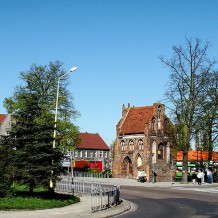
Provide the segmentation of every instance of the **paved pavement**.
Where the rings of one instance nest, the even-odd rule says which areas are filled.
[[[91,213],[90,208],[90,195],[81,195],[80,198],[81,202],[68,206],[61,208],[48,209],[44,210],[28,211],[0,211],[0,218],[59,218],[79,218],[77,217],[98,218],[111,217],[122,213],[131,209],[131,202],[125,201],[123,198],[123,202],[119,205],[106,210],[97,212]],[[184,190],[191,189],[195,191],[201,191],[213,193],[218,193],[218,183],[210,184],[206,183],[201,185],[195,185],[191,183],[186,184],[182,184],[179,182],[174,183],[170,182],[166,182],[148,183],[140,183],[133,179],[124,179],[112,178],[108,179],[92,179],[106,185],[120,185],[122,194],[122,186],[133,186],[156,187],[169,187],[175,189],[180,189]],[[83,180],[90,180],[90,178],[83,178]]]

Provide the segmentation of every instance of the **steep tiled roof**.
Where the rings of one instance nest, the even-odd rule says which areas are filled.
[[[146,124],[148,124],[150,123],[155,111],[155,107],[153,106],[146,106],[142,107],[131,107],[130,106],[129,111],[120,129],[119,134],[129,134],[144,133]]]
[[[81,143],[79,145],[75,146],[80,149],[85,149],[102,150],[110,150],[110,148],[108,146],[100,136],[98,133],[92,134],[94,133],[89,133],[85,132],[87,133],[79,133],[80,139],[81,139]]]
[[[7,116],[7,114],[0,114],[0,126],[2,124]]]

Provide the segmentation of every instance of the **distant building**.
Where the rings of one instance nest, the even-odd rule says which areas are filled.
[[[0,136],[5,135],[7,135],[7,132],[10,130],[11,126],[11,115],[9,114],[0,114]]]
[[[104,168],[109,168],[110,166],[110,160],[109,162],[110,154],[110,149],[108,146],[100,136],[98,133],[89,133],[85,132],[87,133],[80,133],[79,136],[81,140],[81,143],[77,145],[75,150],[73,153],[74,171],[81,171],[85,169],[85,168],[96,169],[100,171],[101,173]]]
[[[123,105],[121,118],[117,125],[117,129],[116,142],[113,148],[113,156],[112,171],[113,177],[136,178],[138,170],[144,170],[146,173],[148,181],[153,181],[152,169],[157,173],[157,181],[170,181],[171,175],[170,167],[171,155],[171,148],[173,145],[173,140],[169,137],[172,125],[171,123],[165,114],[165,107],[163,104],[155,103],[151,106],[135,107],[130,107],[129,103],[127,108]]]

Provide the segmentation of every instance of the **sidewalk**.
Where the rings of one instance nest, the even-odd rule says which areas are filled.
[[[82,177],[78,179],[80,179],[84,181],[92,181],[99,182],[103,185],[109,185],[111,186],[116,185],[120,185],[122,189],[122,186],[133,186],[152,187],[181,187],[200,188],[209,188],[209,189],[213,188],[218,190],[218,183],[213,183],[211,184],[205,183],[201,185],[196,184],[192,184],[192,182],[190,182],[186,184],[184,184],[180,182],[157,182],[155,183],[149,182],[141,183],[136,181],[138,180],[134,179],[130,179],[114,178],[92,178]]]
[[[131,209],[131,203],[127,201],[123,200],[123,202],[119,205],[106,210],[97,212],[91,213],[90,208],[90,196],[86,194],[80,197],[81,202],[65,207],[59,208],[31,211],[0,211],[0,218],[58,218],[75,218],[79,217],[96,218],[102,218],[111,217],[122,213]],[[218,183],[210,184],[206,183],[201,185],[195,185],[191,183],[186,184],[182,184],[179,182],[171,183],[173,182],[168,182],[146,183],[140,183],[133,179],[128,179],[108,178],[110,179],[93,178],[92,181],[97,181],[102,183],[102,185],[120,185],[122,194],[122,186],[131,186],[156,187],[176,187],[191,188],[196,189],[194,188],[210,189],[214,189],[218,192]],[[81,178],[81,179],[90,181],[90,178]]]
[[[0,218],[77,218],[81,217],[94,218],[113,217],[112,216],[120,214],[130,209],[130,203],[124,200],[120,205],[111,208],[106,210],[92,213],[90,211],[90,196],[88,195],[84,195],[80,197],[81,202],[68,206],[60,208],[48,209],[43,210],[27,211],[0,211]]]

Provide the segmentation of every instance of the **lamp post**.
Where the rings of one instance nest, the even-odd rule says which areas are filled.
[[[53,148],[57,147],[56,146],[56,139],[57,129],[56,131],[57,125],[58,109],[58,105],[59,91],[60,81],[63,77],[72,72],[78,69],[76,68],[78,67],[72,67],[69,71],[65,73],[58,78],[57,90],[56,97],[56,102],[55,113],[55,117],[54,132],[53,139],[54,137],[53,144]]]
[[[76,68],[78,67],[72,67],[71,69],[62,75],[58,78],[57,91],[56,96],[56,100],[55,115],[54,133],[53,138],[54,138],[53,143],[53,150],[56,146],[56,139],[57,129],[56,131],[57,125],[58,105],[59,91],[60,81],[63,77],[72,72],[78,69]],[[50,178],[50,188],[53,188],[53,182]],[[51,173],[52,175],[53,173],[53,169]],[[53,164],[53,161],[52,162]]]

